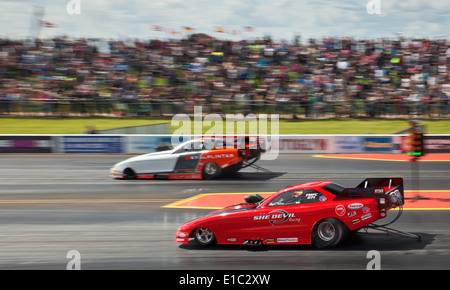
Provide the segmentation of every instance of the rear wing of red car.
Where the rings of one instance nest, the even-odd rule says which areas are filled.
[[[397,177],[391,178],[367,178],[354,188],[346,188],[333,199],[336,200],[346,200],[350,199],[373,198],[377,199],[381,211],[385,211],[404,204],[404,193],[403,178]]]

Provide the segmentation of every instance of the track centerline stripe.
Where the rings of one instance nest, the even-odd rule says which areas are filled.
[[[150,203],[169,202],[178,200],[176,199],[39,199],[27,200],[0,200],[0,204],[65,204],[63,203],[70,204],[92,204],[113,203]]]

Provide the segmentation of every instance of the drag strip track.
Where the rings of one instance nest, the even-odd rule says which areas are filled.
[[[332,180],[347,186],[354,186],[367,177],[404,177],[406,190],[413,190],[411,164],[407,162],[395,162],[317,158],[309,155],[281,155],[277,160],[257,162],[276,174],[265,174],[254,169],[246,169],[236,176],[218,180],[205,181],[189,180],[113,180],[108,175],[109,166],[128,157],[119,155],[0,155],[0,269],[64,269],[71,260],[66,254],[73,249],[79,252],[81,259],[81,269],[166,269],[170,270],[213,269],[227,270],[330,269],[365,269],[368,262],[367,254],[371,249],[381,252],[381,269],[450,269],[450,210],[405,210],[400,219],[391,227],[423,235],[422,241],[378,233],[357,233],[338,248],[329,250],[317,250],[310,246],[293,246],[248,248],[241,246],[218,246],[208,249],[202,249],[173,242],[174,234],[180,225],[210,210],[165,208],[164,205],[200,194],[228,192],[274,192],[286,186],[313,180]],[[421,181],[417,183],[421,190],[450,190],[450,162],[424,162],[419,164]]]

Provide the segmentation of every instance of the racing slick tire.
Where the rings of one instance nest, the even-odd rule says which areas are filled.
[[[197,244],[201,246],[209,246],[215,243],[216,240],[214,235],[213,232],[208,229],[203,227],[199,227],[194,230],[194,239]]]
[[[221,173],[221,167],[217,164],[213,162],[208,162],[203,166],[202,175],[204,179],[213,179],[218,177]]]
[[[130,168],[126,168],[124,171],[123,179],[136,179],[137,177],[135,172]]]
[[[327,218],[317,222],[313,229],[312,234],[312,242],[314,246],[320,249],[327,248],[331,248],[337,246],[346,236],[348,231],[346,226],[340,221],[336,219],[332,218]]]

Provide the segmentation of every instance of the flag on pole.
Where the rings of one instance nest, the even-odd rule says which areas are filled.
[[[224,28],[220,27],[215,27],[215,32],[222,33],[226,33],[227,32]]]
[[[153,30],[156,31],[163,31],[164,30],[162,26],[157,25],[153,25]]]
[[[171,35],[173,36],[180,35],[180,32],[176,30],[170,29],[165,32],[169,35]]]
[[[29,36],[33,38],[37,38],[40,36],[40,32],[42,27],[41,25],[41,21],[44,17],[45,12],[45,8],[41,7],[34,7],[30,23],[29,34]]]
[[[41,20],[40,22],[40,26],[43,27],[50,28],[54,28],[58,26],[56,24],[44,21]]]
[[[255,27],[249,26],[245,26],[244,29],[246,32],[254,32],[255,31]]]

